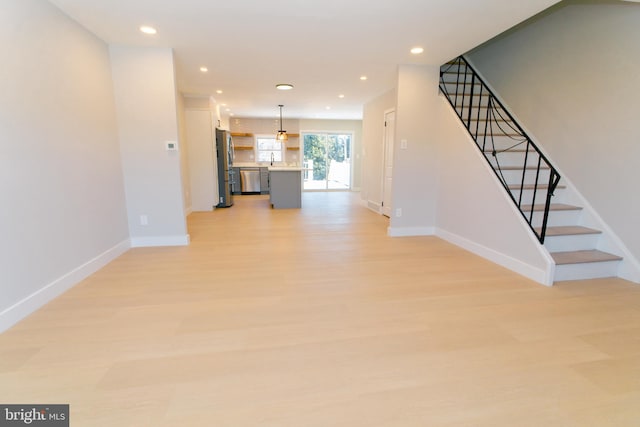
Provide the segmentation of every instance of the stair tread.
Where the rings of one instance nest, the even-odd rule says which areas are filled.
[[[596,234],[601,234],[603,231],[599,230],[581,226],[551,226],[547,228],[546,237],[553,236],[579,235]],[[541,231],[540,228],[536,228],[536,230]]]
[[[582,210],[582,207],[565,204],[561,204],[559,203],[555,204],[551,203],[550,206],[550,211],[561,211],[578,210]],[[545,210],[545,204],[535,204],[533,210],[537,212]],[[527,212],[531,211],[531,204],[527,205],[522,205],[521,207],[523,211]]]
[[[451,93],[448,95],[455,96],[469,96],[472,94],[466,93]],[[484,93],[480,94],[474,93],[473,96],[479,96],[486,97],[491,95],[488,93]]]
[[[575,264],[599,262],[616,261],[622,260],[622,257],[612,254],[593,249],[595,250],[586,250],[562,252],[555,252],[550,254],[557,265]]]
[[[508,119],[493,119],[489,120],[485,119],[480,119],[474,118],[472,117],[470,121],[475,122],[487,122],[487,121],[491,122],[512,123],[513,121],[514,120]]]
[[[508,188],[512,190],[521,190],[521,186],[524,190],[532,190],[536,188],[540,189],[538,190],[544,189],[548,189],[549,186],[545,184],[546,185],[538,185],[537,187],[533,184],[526,184],[523,186],[519,184],[515,184],[511,185],[508,185]],[[556,188],[559,189],[563,189],[567,187],[563,185],[562,185],[557,185]]]
[[[496,149],[497,154],[498,153],[524,153],[527,151],[533,152],[536,150],[532,147],[531,146],[528,150],[519,148],[515,148],[507,150],[504,150]],[[494,151],[492,150],[484,149],[484,153],[491,153]]]
[[[477,80],[472,83],[468,81],[465,84],[464,80],[460,81],[452,80],[447,80],[441,79],[440,82],[444,84],[457,85],[464,85],[469,86],[473,85],[476,86],[480,86],[483,84]],[[458,73],[454,72],[448,72],[444,74],[450,74],[455,75]],[[467,76],[471,77],[471,74],[467,74]],[[461,72],[461,76],[465,75]]]
[[[515,170],[519,171],[523,169],[522,166],[501,166],[501,170],[506,171],[511,171]],[[543,170],[550,170],[549,166],[540,165],[540,169]],[[526,169],[529,170],[537,170],[537,166],[527,166]]]

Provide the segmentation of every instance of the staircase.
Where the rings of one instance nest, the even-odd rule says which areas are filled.
[[[539,241],[549,252],[556,265],[554,281],[573,280],[616,276],[622,257],[598,250],[601,231],[581,225],[583,208],[567,202],[566,187],[560,183],[561,176],[546,157],[500,102],[464,57],[460,57],[443,65],[440,71],[440,88],[491,167],[502,185]]]

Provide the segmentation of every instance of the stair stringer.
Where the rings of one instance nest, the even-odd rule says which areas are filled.
[[[442,101],[441,108],[441,122],[446,135],[441,135],[443,142],[443,150],[452,149],[451,145],[455,143],[457,150],[455,160],[450,159],[447,164],[447,154],[443,154],[440,166],[442,182],[447,173],[455,174],[451,168],[458,165],[453,163],[463,158],[464,170],[458,172],[470,174],[475,178],[464,185],[468,192],[483,192],[483,196],[489,198],[483,203],[464,205],[470,201],[456,193],[451,195],[441,187],[435,234],[439,237],[543,285],[552,286],[555,272],[555,264],[548,251],[541,245],[520,212],[504,189],[500,181],[461,121],[444,96],[440,95]],[[523,246],[531,259],[527,261],[514,256],[507,248],[515,243]],[[463,212],[458,221],[450,219],[452,205],[456,206],[456,212]],[[502,242],[493,241],[491,236],[502,236]],[[447,202],[446,197],[457,198],[456,202]],[[499,223],[491,223],[492,218],[501,218]],[[442,212],[442,206],[448,206],[446,213]],[[510,231],[505,235],[505,228]],[[489,215],[483,216],[486,211]]]
[[[611,228],[602,218],[567,176],[560,166],[554,163],[556,169],[562,177],[561,184],[567,186],[563,191],[561,202],[578,206],[583,208],[578,225],[597,229],[602,231],[595,249],[614,254],[624,258],[620,261],[617,276],[636,283],[640,283],[640,262]],[[485,84],[508,111],[521,128],[526,132],[539,149],[548,159],[553,160],[541,142],[535,137],[535,133],[528,129],[524,122],[504,99],[500,96],[498,92],[484,76],[474,62],[469,58],[465,56],[465,58],[483,80]],[[538,242],[538,246],[542,247],[551,259],[548,249]],[[514,207],[515,211],[521,216],[518,209]],[[551,258],[552,264],[556,265]]]

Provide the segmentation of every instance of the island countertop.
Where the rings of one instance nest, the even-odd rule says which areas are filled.
[[[302,171],[302,168],[300,167],[296,167],[278,166],[272,166],[268,167],[268,169],[270,172],[275,171],[275,172],[282,171]]]

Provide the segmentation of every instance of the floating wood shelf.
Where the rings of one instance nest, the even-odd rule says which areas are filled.
[[[298,150],[301,148],[297,147],[286,147],[288,151],[289,150]]]
[[[252,146],[237,146],[237,145],[233,147],[235,148],[233,149],[238,150],[252,150],[255,148]]]
[[[254,135],[255,134],[251,133],[235,132],[231,132],[231,136],[234,137],[253,137]]]
[[[290,137],[295,137],[295,138],[299,137],[299,134],[289,133],[286,134]]]

